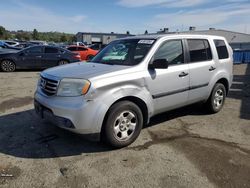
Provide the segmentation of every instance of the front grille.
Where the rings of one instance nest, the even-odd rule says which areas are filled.
[[[40,83],[40,87],[41,89],[46,95],[51,96],[56,94],[58,85],[59,83],[59,81],[50,79],[45,77],[41,76]]]

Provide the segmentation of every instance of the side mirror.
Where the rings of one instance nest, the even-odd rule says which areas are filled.
[[[151,64],[150,62],[149,67],[151,69],[167,69],[168,67],[168,61],[165,59],[158,59],[154,60]]]

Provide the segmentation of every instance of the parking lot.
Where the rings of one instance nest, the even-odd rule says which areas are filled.
[[[211,115],[207,113],[200,104],[190,106],[162,114],[153,118],[148,126],[144,128],[136,142],[126,148],[114,150],[98,142],[90,141],[83,136],[65,131],[39,119],[33,109],[33,97],[39,72],[28,72],[22,71],[11,73],[0,73],[0,187],[228,187],[250,187],[250,64],[234,65],[234,82],[224,107],[220,113]]]

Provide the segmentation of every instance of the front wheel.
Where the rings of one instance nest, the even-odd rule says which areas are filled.
[[[16,66],[14,62],[10,60],[3,60],[1,63],[1,67],[2,71],[7,72],[14,72],[16,68]]]
[[[110,109],[103,129],[104,133],[103,135],[106,142],[110,145],[117,148],[121,148],[126,146],[134,142],[139,135],[143,125],[143,116],[141,111],[139,107],[135,104],[129,101],[122,101],[113,105]]]
[[[226,96],[226,90],[224,85],[220,83],[216,83],[208,100],[206,104],[207,104],[208,109],[211,113],[215,113],[219,112],[222,108],[223,107]]]

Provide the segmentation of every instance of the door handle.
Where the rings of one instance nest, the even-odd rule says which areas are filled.
[[[188,73],[184,72],[183,72],[179,74],[179,77],[184,77],[188,75]]]
[[[215,67],[211,66],[209,69],[209,71],[212,71],[216,69]]]

